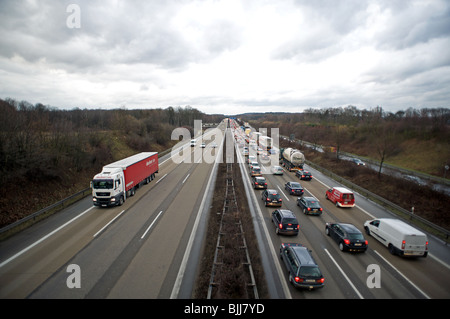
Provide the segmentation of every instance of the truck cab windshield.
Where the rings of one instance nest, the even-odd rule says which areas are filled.
[[[112,189],[113,187],[113,180],[94,180],[93,183],[93,188],[96,189]]]

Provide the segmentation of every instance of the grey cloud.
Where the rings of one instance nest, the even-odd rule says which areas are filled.
[[[346,49],[342,43],[346,36],[358,28],[365,24],[367,14],[366,10],[368,3],[364,1],[335,1],[331,0],[309,1],[296,1],[298,8],[306,19],[299,19],[298,28],[292,31],[292,35],[291,39],[272,52],[272,57],[276,59],[292,59],[304,62],[319,62]]]
[[[183,68],[190,62],[196,61],[205,56],[204,48],[196,48],[196,43],[191,43],[185,37],[182,30],[178,30],[173,24],[173,18],[182,1],[129,1],[112,4],[101,1],[78,1],[81,12],[81,29],[69,29],[65,22],[70,13],[65,12],[69,2],[53,1],[37,2],[36,6],[24,1],[0,2],[0,18],[2,22],[0,29],[0,55],[9,58],[17,55],[32,63],[44,58],[46,62],[66,69],[70,72],[80,68],[91,72],[105,65],[119,63],[146,63],[169,69]],[[232,36],[232,26],[220,23],[214,27],[205,31],[205,38],[208,42],[206,49],[216,54],[236,45]],[[221,26],[226,27],[220,31]]]
[[[444,0],[442,1],[430,1],[426,2],[408,1],[390,1],[380,2],[382,11],[391,16],[388,24],[386,24],[384,29],[376,33],[373,39],[378,48],[382,50],[399,50],[417,45],[421,43],[426,43],[434,39],[450,36],[450,2]]]

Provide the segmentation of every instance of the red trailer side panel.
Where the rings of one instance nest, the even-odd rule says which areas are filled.
[[[125,188],[127,191],[141,182],[146,178],[157,172],[159,169],[158,156],[158,152],[144,152],[132,156],[114,163],[108,165],[108,167],[119,167],[123,169],[125,180]]]

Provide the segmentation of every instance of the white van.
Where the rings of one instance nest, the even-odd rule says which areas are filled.
[[[369,220],[364,223],[364,227],[367,234],[372,236],[389,248],[389,250],[392,254],[396,254],[402,256],[417,256],[426,257],[428,253],[428,240],[426,234],[425,234],[406,223],[397,219],[381,218],[379,219]]]

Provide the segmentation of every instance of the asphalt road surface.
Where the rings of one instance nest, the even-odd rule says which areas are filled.
[[[189,298],[195,278],[202,241],[202,230],[205,226],[205,216],[214,179],[214,163],[206,162],[192,156],[195,160],[190,163],[177,164],[167,157],[160,159],[160,168],[155,180],[140,189],[120,207],[106,208],[93,207],[89,197],[0,243],[0,298],[100,298]],[[450,298],[450,259],[449,246],[429,235],[429,254],[427,258],[407,259],[391,255],[385,247],[371,237],[367,237],[370,248],[364,253],[341,252],[335,242],[325,234],[325,222],[350,222],[362,230],[364,221],[377,217],[392,217],[386,210],[356,194],[357,207],[349,209],[338,208],[325,199],[326,188],[339,185],[311,168],[313,181],[300,181],[307,195],[319,199],[324,209],[322,216],[305,216],[296,204],[297,197],[289,195],[283,189],[287,181],[299,180],[294,173],[286,172],[280,177],[263,170],[270,186],[282,193],[283,207],[294,212],[300,223],[300,235],[293,237],[276,235],[270,214],[276,208],[265,208],[260,197],[261,190],[251,189],[247,165],[242,163],[243,178],[249,189],[249,202],[255,214],[255,223],[261,236],[261,246],[266,255],[266,276],[272,298],[385,299],[405,299]],[[287,272],[278,255],[280,242],[298,242],[310,248],[325,277],[325,287],[314,291],[294,289],[287,280]],[[379,271],[381,288],[373,288],[367,283],[375,265]],[[206,151],[216,155],[221,148],[221,140],[218,148],[185,147],[186,154]],[[237,146],[237,152],[241,154],[241,148]]]

